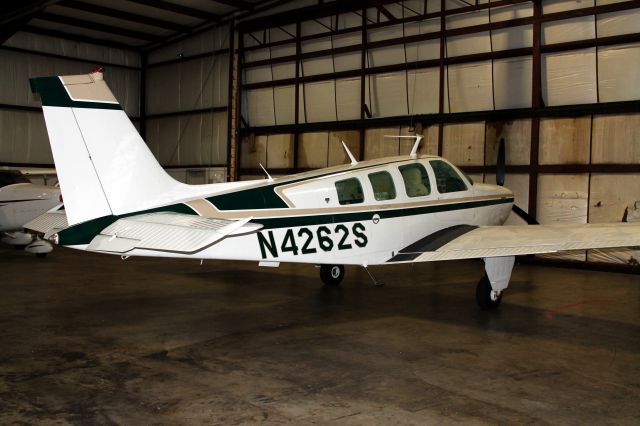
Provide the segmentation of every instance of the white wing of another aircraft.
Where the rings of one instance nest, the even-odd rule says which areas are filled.
[[[18,247],[23,247],[26,251],[42,257],[53,250],[50,242],[41,240],[31,233],[22,232],[26,223],[46,212],[60,207],[61,203],[60,196],[60,189],[52,187],[32,184],[19,170],[0,170],[0,241]]]
[[[24,226],[24,228],[37,233],[42,234],[47,238],[51,234],[61,230],[65,229],[69,226],[67,220],[66,213],[63,209],[58,211],[48,212],[43,214],[28,222]]]

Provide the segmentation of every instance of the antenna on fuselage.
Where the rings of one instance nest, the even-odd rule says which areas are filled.
[[[416,139],[411,151],[409,155],[411,159],[412,158],[417,158],[417,153],[420,143],[423,138],[423,135],[416,134],[414,135],[384,135],[385,138],[414,138]]]
[[[357,165],[358,163],[357,161],[345,143],[344,140],[341,140],[341,142],[345,150],[351,161],[351,165]]]
[[[273,179],[267,171],[260,162],[259,165],[262,169],[266,175],[269,182],[273,182]]]

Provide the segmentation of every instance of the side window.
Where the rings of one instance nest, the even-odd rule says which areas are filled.
[[[378,201],[387,200],[391,200],[396,198],[396,192],[392,177],[387,171],[381,171],[383,172],[372,173],[368,175],[369,179],[371,183],[375,198]]]
[[[422,164],[416,163],[405,165],[398,167],[401,173],[403,178],[406,190],[407,196],[412,197],[425,196],[431,193],[430,181],[426,170]]]
[[[453,167],[445,162],[440,160],[432,160],[430,163],[433,169],[436,179],[437,188],[440,193],[447,193],[467,190],[467,186]]]
[[[338,196],[339,203],[343,205],[361,203],[364,201],[364,197],[362,189],[360,182],[357,178],[350,178],[345,180],[337,181],[335,184]]]

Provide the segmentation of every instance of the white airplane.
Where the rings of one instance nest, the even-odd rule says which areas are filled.
[[[18,247],[24,247],[26,251],[35,254],[40,258],[52,251],[52,245],[47,241],[41,240],[34,235],[22,231],[26,223],[45,213],[61,206],[60,189],[46,186],[32,184],[23,174],[16,170],[0,170],[0,235],[0,240],[4,243]]]
[[[298,262],[320,265],[320,277],[328,285],[338,285],[344,277],[344,265],[361,265],[376,283],[367,266],[456,259],[483,258],[486,273],[477,286],[476,299],[482,309],[497,308],[508,285],[516,255],[554,252],[564,250],[640,245],[640,224],[536,225],[502,226],[512,209],[514,198],[512,191],[500,186],[476,183],[442,157],[417,155],[419,135],[410,155],[357,162],[347,150],[352,163],[276,179],[269,179],[204,185],[187,185],[175,181],[162,169],[105,83],[101,70],[85,75],[47,77],[31,79],[32,92],[39,92],[65,205],[69,228],[48,230],[46,237],[58,244],[82,250],[129,256],[158,256],[182,258],[242,260],[256,261],[265,266],[277,266],[281,262]]]

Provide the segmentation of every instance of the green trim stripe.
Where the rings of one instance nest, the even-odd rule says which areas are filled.
[[[219,195],[207,198],[219,211],[235,210],[260,210],[265,209],[288,208],[288,205],[275,193],[274,188],[280,185],[275,184],[273,185],[263,186]]]
[[[262,224],[265,229],[271,229],[318,225],[334,223],[342,223],[371,220],[376,213],[383,219],[412,216],[496,205],[515,202],[513,197],[499,199],[453,203],[391,210],[376,210],[347,213],[305,216],[293,216],[274,218],[255,218],[252,222]],[[167,211],[192,215],[198,215],[191,208],[184,204],[177,204],[169,206],[118,216],[112,215],[106,216],[67,228],[58,232],[60,245],[80,245],[87,244],[104,229],[120,218],[150,213]]]
[[[41,101],[43,106],[67,107],[118,110],[122,110],[120,103],[109,103],[81,101],[72,100],[66,90],[59,77],[41,77],[30,79],[30,83],[31,91],[40,95]]]

